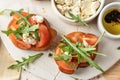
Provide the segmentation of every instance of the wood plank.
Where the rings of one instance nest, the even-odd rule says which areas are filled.
[[[120,59],[117,63],[106,72],[103,74],[106,80],[120,80]]]

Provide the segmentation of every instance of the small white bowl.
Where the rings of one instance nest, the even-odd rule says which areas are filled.
[[[58,16],[63,20],[66,22],[71,23],[69,24],[74,23],[72,24],[76,23],[75,24],[77,23],[75,21],[64,16],[59,12],[56,6],[55,0],[51,0],[52,7],[54,11],[57,15]],[[103,7],[105,2],[105,0],[101,0],[101,2],[100,6],[95,14],[84,20],[84,21],[88,23],[89,22],[93,20],[99,13]]]
[[[99,31],[102,33],[105,31],[105,36],[106,36],[113,39],[119,39],[120,37],[120,35],[115,35],[110,33],[105,29],[103,25],[102,20],[104,14],[107,10],[114,9],[114,8],[117,9],[119,8],[120,10],[120,2],[113,2],[111,3],[110,3],[103,8],[99,15],[98,19],[98,23],[97,23]]]

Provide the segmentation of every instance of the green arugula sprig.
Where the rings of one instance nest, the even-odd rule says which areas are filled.
[[[101,41],[103,36],[104,36],[105,32],[106,31],[104,31],[97,41],[92,47],[96,47],[99,42]]]
[[[62,54],[60,55],[54,54],[54,58],[57,58],[57,60],[62,60],[69,61],[67,60],[72,59],[72,56],[70,55]]]
[[[64,60],[66,64],[70,65],[74,70],[78,70],[77,69],[76,65],[69,62],[70,61],[67,61],[72,59],[72,56],[70,55],[62,54],[60,55],[54,54],[53,57],[58,60],[60,60],[58,61]]]
[[[6,12],[6,11],[10,11],[10,16],[13,16],[11,15],[16,14],[20,16],[20,20],[22,20],[19,22],[24,21],[29,25],[31,25],[27,19],[29,18],[27,17],[31,15],[30,14],[26,17],[25,17],[20,13],[24,11],[24,9],[21,9],[17,11],[10,9],[3,9],[5,10],[0,11],[0,15],[4,15],[2,14]]]
[[[100,66],[99,66],[94,62],[85,54],[86,52],[80,49],[79,49],[75,46],[64,36],[61,37],[66,41],[67,45],[68,44],[78,53],[76,54],[80,54],[90,65],[103,72],[104,72]]]
[[[73,80],[83,80],[75,77],[74,77],[71,76],[71,78],[73,78]]]
[[[18,71],[22,68],[21,67],[25,66],[23,67],[27,68],[29,64],[30,63],[31,63],[35,61],[36,59],[40,58],[43,54],[44,53],[40,53],[32,56],[29,56],[29,58],[26,58],[22,57],[22,60],[24,61],[21,62],[17,60],[17,62],[16,60],[17,64],[14,64],[8,67],[8,69],[17,69]]]
[[[1,11],[0,10],[0,15],[4,15],[2,14],[5,13],[7,11],[11,11],[11,9],[5,9]]]
[[[63,45],[59,47],[65,52],[68,52],[68,54],[72,54],[74,51],[74,49],[70,46],[66,44]]]
[[[83,19],[81,19],[79,15],[76,15],[76,16],[70,12],[69,13],[69,14],[72,20],[75,20],[75,22],[79,23],[85,26],[90,27]]]
[[[24,27],[24,24],[23,24],[16,30],[14,30],[10,29],[6,31],[1,31],[4,33],[8,36],[12,33],[14,33],[15,34],[17,39],[21,39],[22,37],[22,35],[20,35],[24,33],[25,34],[32,32],[30,31],[36,31],[39,27],[39,25],[34,25],[30,27],[28,26]]]
[[[28,20],[31,16],[31,14],[27,13],[29,14],[25,17],[21,14],[24,10],[25,9],[21,9],[17,11],[14,11],[10,9],[6,9],[2,11],[1,10],[0,14],[2,14],[6,11],[11,11],[10,14],[11,17],[13,14],[16,14],[20,16],[20,18],[16,23],[16,24],[20,24],[20,26],[15,30],[10,29],[5,31],[1,31],[4,33],[8,36],[12,33],[15,34],[16,38],[18,39],[22,39],[22,34],[28,34],[28,35],[32,33],[30,32],[34,32],[34,34],[37,40],[40,40],[40,37],[37,30],[39,29],[39,25],[38,24],[36,25],[32,25]]]

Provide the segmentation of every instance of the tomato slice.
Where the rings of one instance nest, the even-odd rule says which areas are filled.
[[[58,66],[61,71],[65,73],[70,74],[74,73],[74,71],[73,67],[65,63],[65,61],[56,61],[57,65],[60,65]],[[76,62],[70,62],[70,64],[75,65],[77,68],[78,64],[77,62]]]
[[[75,32],[68,34],[66,37],[71,40],[71,42],[75,43],[79,41],[82,42],[82,39],[84,35],[84,33],[80,32]]]
[[[78,41],[83,42],[83,40],[84,38],[89,45],[94,45],[97,41],[98,39],[95,35],[91,34],[86,34],[82,32],[74,32],[69,34],[67,36],[65,36],[71,40],[71,42],[76,43]]]
[[[31,47],[31,45],[30,44],[26,44],[21,40],[16,39],[16,37],[13,33],[9,35],[10,38],[15,45],[16,46],[22,49],[30,49]]]
[[[55,59],[56,63],[61,71],[68,74],[72,74],[74,71],[73,66],[71,66],[65,63],[65,61],[63,60],[60,61],[60,60]],[[56,52],[54,53],[59,55],[63,53],[63,50],[58,47],[63,45],[61,42],[57,47],[55,51]],[[77,67],[78,67],[78,63],[77,62],[73,62],[69,61],[69,63]]]
[[[38,44],[37,42],[36,47],[42,47],[48,44],[49,43],[51,38],[50,33],[48,29],[45,24],[43,24],[41,23],[39,28],[39,32],[38,30],[40,37],[40,41],[38,41]]]
[[[18,20],[20,19],[20,16],[17,14],[13,14],[12,17],[13,15],[13,19]],[[25,12],[21,12],[22,15],[26,17],[26,16],[29,14]]]
[[[93,45],[96,43],[98,39],[95,35],[91,34],[85,34],[86,42],[90,45],[92,46]]]

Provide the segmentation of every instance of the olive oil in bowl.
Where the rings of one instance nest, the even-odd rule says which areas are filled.
[[[114,35],[120,35],[120,9],[110,9],[106,11],[103,16],[102,21],[104,28],[110,33]]]

